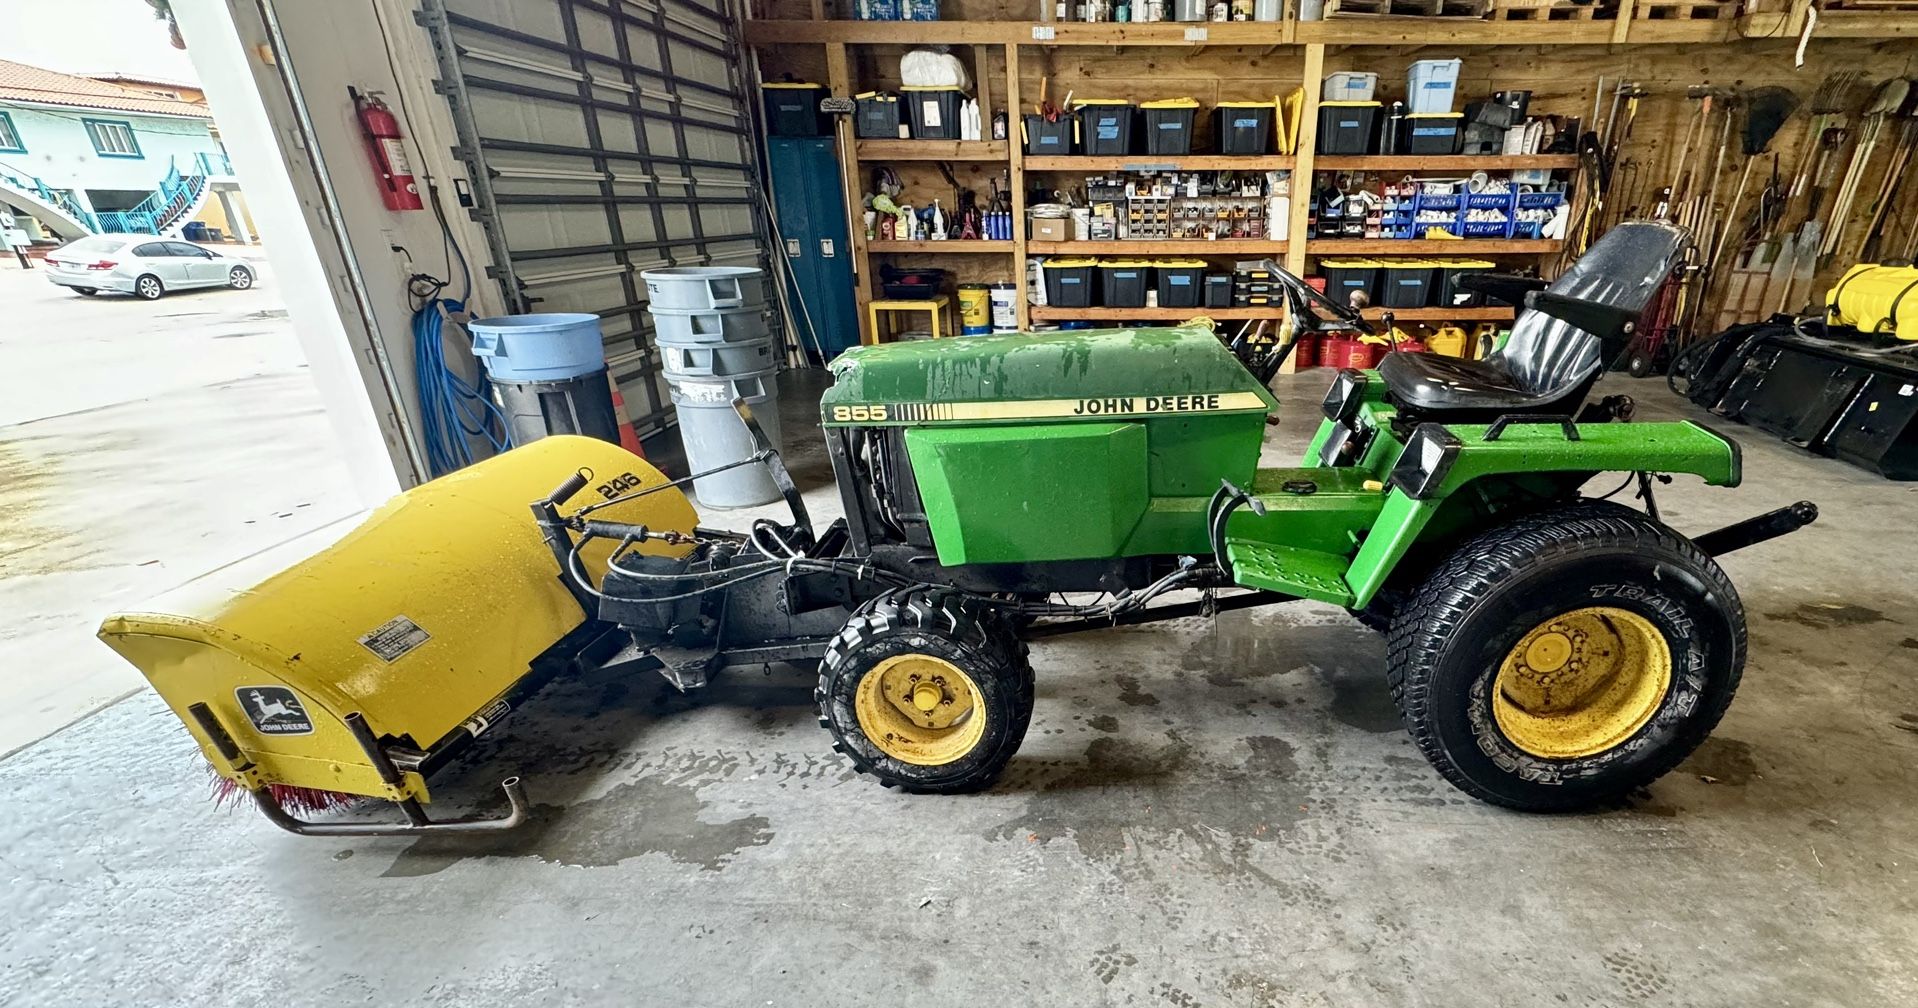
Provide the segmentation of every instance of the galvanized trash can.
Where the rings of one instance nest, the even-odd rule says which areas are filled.
[[[732,405],[735,397],[744,399],[775,448],[781,445],[776,378],[780,358],[770,332],[765,276],[760,269],[740,267],[679,267],[642,272],[649,294],[649,308],[670,400],[675,408],[689,469],[696,473],[749,459],[758,449]],[[723,508],[758,506],[779,499],[779,492],[764,465],[745,465],[694,480],[693,494],[704,507]]]
[[[524,382],[492,380],[505,417],[513,446],[523,445],[549,435],[574,434],[589,436],[616,444],[620,443],[619,423],[612,399],[606,368],[602,368],[589,374],[574,378],[551,381]]]

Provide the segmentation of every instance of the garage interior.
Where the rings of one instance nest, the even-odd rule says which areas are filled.
[[[1901,1004],[1917,1001],[1910,756],[1917,745],[1918,547],[1897,532],[1914,512],[1918,312],[1906,235],[1918,224],[1918,190],[1903,189],[1918,96],[1879,90],[1912,74],[1918,7],[1816,3],[1431,4],[1333,2],[1223,19],[1070,19],[1077,7],[975,0],[847,6],[820,0],[377,0],[349,6],[235,0],[174,10],[216,112],[367,517],[216,571],[238,637],[258,635],[314,738],[340,748],[296,766],[223,679],[229,713],[181,698],[188,652],[139,651],[154,622],[102,633],[156,685],[0,760],[12,910],[0,994],[4,1004],[834,1004],[871,1002],[1231,1005],[1454,1004],[1572,1005]],[[659,486],[699,470],[732,406],[689,398],[654,272],[760,269],[775,375],[744,390],[815,530],[861,522],[862,431],[896,430],[917,483],[940,564],[1004,576],[1008,549],[1053,562],[1118,506],[1123,449],[1046,441],[1065,413],[938,435],[936,407],[1040,399],[1108,412],[1095,363],[1019,388],[1017,340],[1092,360],[1178,344],[1127,364],[1140,395],[1276,397],[1244,408],[1246,477],[1227,477],[1216,534],[1187,568],[1226,575],[1206,607],[1048,635],[1069,614],[1025,609],[979,648],[1030,636],[1029,726],[983,778],[947,778],[852,730],[822,697],[845,654],[741,646],[730,667],[671,663],[683,636],[568,657],[549,682],[514,682],[596,604],[559,572],[526,505],[587,465],[575,508],[647,488],[650,531],[694,530]],[[1737,597],[1706,586],[1676,625],[1743,608],[1737,699],[1667,766],[1573,809],[1539,797],[1561,783],[1511,771],[1513,791],[1425,745],[1396,687],[1418,628],[1373,630],[1424,604],[1408,582],[1387,611],[1283,569],[1257,584],[1250,537],[1306,552],[1292,532],[1367,494],[1413,509],[1476,453],[1574,497],[1605,497],[1723,553],[1657,575],[1689,584],[1720,568]],[[597,318],[599,369],[567,380],[619,398],[615,447],[546,439],[491,461],[490,420],[449,436],[434,364],[482,391],[484,320],[555,312]],[[1618,336],[1578,390],[1525,403],[1513,423],[1411,399],[1406,358],[1496,359],[1560,323]],[[1457,106],[1516,91],[1566,139],[1521,153],[1380,153],[1378,128],[1421,61],[1454,59]],[[1227,110],[1264,104],[1266,143],[1254,153],[1033,154],[1031,135],[1074,93],[1156,129],[1197,101],[1187,143],[1220,146]],[[1549,286],[1538,297],[1442,302],[1453,257],[1549,282],[1660,217],[1702,246],[1649,267],[1640,302],[1618,308],[1613,288]],[[324,724],[354,674],[405,682],[405,655],[447,633],[425,611],[459,623],[475,656],[511,637],[518,666],[435,669],[406,701],[461,736],[443,760],[376,710]],[[1263,230],[1162,238],[1093,180],[1178,174],[1237,173]],[[981,110],[979,137],[860,137],[865,95],[916,96],[902,58],[925,47],[951,49]],[[691,485],[704,551],[726,530],[796,573],[790,500],[731,501],[745,481]],[[1229,457],[1212,442],[1146,443],[1200,421],[1121,410],[1095,420],[1160,468]],[[1432,544],[1508,557],[1547,506],[1482,495],[1483,525]],[[525,818],[499,831],[297,836],[256,809],[247,791],[323,827]],[[419,210],[370,167],[362,94],[394,113]],[[1355,152],[1329,86],[1370,73],[1382,103]],[[951,218],[881,214],[953,233],[905,237],[863,219],[875,184]],[[873,416],[881,376],[918,374],[925,417]],[[1091,594],[1064,568],[989,596],[1000,605]],[[942,493],[964,508],[1012,507],[1040,517],[990,535],[940,512]],[[1664,653],[1667,677],[1708,676],[1727,651],[1621,639]],[[1081,235],[1074,217],[1031,216],[1048,198],[1115,215],[1130,237]],[[358,805],[306,807],[271,786],[332,778]],[[352,583],[274,573],[357,547]],[[911,308],[899,270],[935,270],[945,316]],[[405,597],[396,627],[328,622],[334,593],[343,613]],[[1751,113],[1772,88],[1797,97],[1753,152]],[[1182,387],[1183,367],[1213,351],[1240,384]],[[1662,700],[1620,735],[1643,740],[1691,715]],[[1186,308],[1172,276],[1223,276],[1219,301]],[[1350,474],[1402,441],[1444,457]],[[1010,229],[962,234],[960,189]],[[301,671],[307,655],[371,652],[363,670]],[[470,514],[459,504],[514,457],[530,459]],[[1005,452],[977,470],[932,468],[984,441]],[[1099,276],[1106,303],[1071,304],[1059,279]],[[1372,504],[1348,551],[1364,553],[1395,506]],[[1149,300],[1118,294],[1127,268],[1157,270]],[[1422,304],[1395,304],[1398,279],[1424,269]],[[1289,284],[1283,272],[1324,279],[1330,305]],[[799,92],[815,125],[773,121]],[[1027,452],[1083,484],[1050,488]],[[1502,220],[1468,212],[1509,185]],[[1558,553],[1507,577],[1537,587]],[[1543,667],[1536,634],[1501,640]],[[624,531],[651,559],[685,550]],[[1409,234],[1388,236],[1402,178]],[[1605,554],[1627,587],[1637,560]],[[403,753],[390,780],[374,750]]]

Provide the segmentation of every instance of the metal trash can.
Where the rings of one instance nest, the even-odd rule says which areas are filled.
[[[731,403],[735,397],[744,399],[775,448],[782,444],[775,373],[771,371],[730,377],[667,374],[669,397],[675,407],[689,471],[696,473],[749,458],[756,450],[752,437]],[[768,468],[750,463],[694,480],[694,495],[702,506],[717,508],[751,507],[772,502],[781,497]]]
[[[493,380],[501,407],[506,416],[512,445],[519,446],[553,434],[575,434],[593,437],[615,444],[620,444],[619,423],[613,402],[606,369],[602,368],[587,375],[568,379],[526,382]]]

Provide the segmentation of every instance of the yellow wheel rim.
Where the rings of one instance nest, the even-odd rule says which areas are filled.
[[[938,766],[955,762],[971,752],[983,736],[987,720],[974,682],[953,663],[928,654],[907,654],[885,658],[861,679],[854,697],[855,716],[868,739],[886,755],[913,765]]]
[[[1619,608],[1593,607],[1568,612],[1539,624],[1513,646],[1498,671],[1492,703],[1494,720],[1505,737],[1521,750],[1542,758],[1571,759],[1606,752],[1630,738],[1650,720],[1670,691],[1673,664],[1670,646],[1656,627],[1643,616]]]

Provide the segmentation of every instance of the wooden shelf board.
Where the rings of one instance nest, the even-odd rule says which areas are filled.
[[[1285,241],[1239,239],[1201,240],[1147,240],[1074,241],[1027,241],[1027,251],[1033,254],[1074,254],[1078,255],[1158,253],[1162,254],[1219,255],[1251,255],[1260,254],[1277,255],[1285,250]]]
[[[1230,156],[1224,155],[1140,155],[1116,156],[1047,156],[1023,158],[1022,163],[1026,171],[1156,171],[1237,170],[1260,171],[1292,168],[1296,159],[1289,155]]]
[[[1014,242],[1006,240],[963,240],[921,241],[873,240],[866,243],[868,253],[906,253],[989,254],[1011,255],[1014,251]]]
[[[1061,46],[1249,46],[1272,47],[1286,44],[1287,22],[1119,23],[948,20],[925,22],[840,20],[770,19],[746,21],[744,36],[748,45],[795,43],[899,44],[1015,44]]]
[[[1485,156],[1474,155],[1317,155],[1314,160],[1314,170],[1431,171],[1453,171],[1467,174],[1475,170],[1501,170],[1535,168],[1556,169],[1577,168],[1579,159],[1576,155]]]
[[[1110,308],[1104,307],[1070,308],[1030,305],[1031,316],[1037,320],[1094,320],[1117,321],[1136,319],[1169,320],[1181,321],[1205,316],[1216,320],[1275,319],[1283,317],[1284,310],[1281,305],[1237,308],[1164,308],[1154,307],[1132,308]]]
[[[1316,239],[1307,242],[1307,253],[1313,255],[1339,254],[1452,253],[1463,255],[1512,254],[1546,254],[1559,252],[1563,242],[1555,240],[1438,239]]]
[[[1005,161],[1008,156],[1008,143],[1003,141],[902,140],[864,139],[856,141],[856,157],[862,161]]]
[[[1294,34],[1296,43],[1350,46],[1607,44],[1612,41],[1614,21],[1484,21],[1456,18],[1404,17],[1383,16],[1358,18],[1335,18],[1297,23]]]

